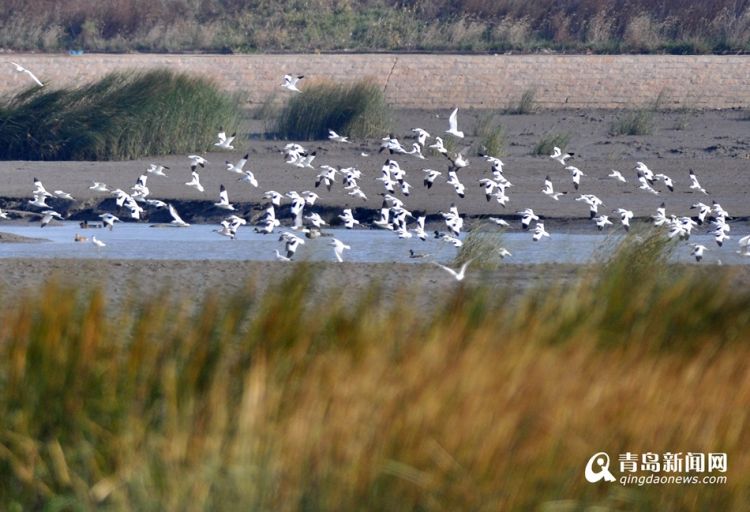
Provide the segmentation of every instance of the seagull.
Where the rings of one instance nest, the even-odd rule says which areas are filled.
[[[182,219],[175,208],[170,203],[168,206],[169,212],[173,219],[171,222],[172,225],[180,227],[187,227],[190,225]]]
[[[457,195],[462,198],[466,197],[465,196],[465,188],[463,184],[459,180],[455,171],[449,171],[448,175],[449,177],[447,183],[453,186]]]
[[[512,256],[512,253],[505,248],[501,247],[496,251],[502,260],[506,257]]]
[[[533,241],[539,241],[542,237],[547,236],[545,237],[550,237],[549,233],[545,231],[544,224],[543,222],[537,222],[535,226],[534,233],[533,238],[532,236]]]
[[[67,200],[72,201],[74,201],[74,198],[68,193],[61,190],[55,190],[54,193],[58,198]]]
[[[327,224],[318,213],[311,213],[311,214],[304,217],[304,219],[309,221],[313,226],[317,228],[321,228],[323,226],[327,225]]]
[[[264,193],[262,198],[271,200],[272,204],[279,207],[284,196],[276,191],[272,190]]]
[[[314,192],[306,190],[301,193],[301,195],[304,199],[305,203],[310,206],[313,206],[318,198],[319,198],[319,195]]]
[[[348,140],[348,137],[337,134],[334,130],[328,129],[329,134],[328,138],[333,141],[336,142],[346,143],[350,143],[352,142]]]
[[[638,161],[640,162],[636,162],[634,169],[640,173],[651,183],[655,182],[655,177],[653,171],[649,169],[645,163]]]
[[[279,253],[278,249],[275,250],[276,259],[279,261],[284,262],[288,262],[292,261],[291,259]]]
[[[195,171],[197,167],[198,166],[199,166],[203,168],[208,162],[206,159],[201,156],[197,155],[188,155],[188,157],[191,161],[190,165],[191,171]]]
[[[711,207],[701,202],[699,202],[694,204],[689,208],[694,209],[700,209],[697,217],[697,221],[699,225],[704,223],[709,213],[711,213]]]
[[[522,216],[521,220],[523,229],[528,231],[531,221],[538,221],[539,217],[534,213],[533,209],[529,208],[524,210],[517,213]]]
[[[580,183],[580,178],[585,175],[581,170],[574,166],[568,166],[564,169],[570,171],[572,179],[574,184],[574,188],[578,191]]]
[[[623,183],[626,183],[627,181],[621,173],[622,172],[612,169],[610,174],[607,176],[613,178]]]
[[[329,245],[333,246],[335,256],[338,262],[343,262],[342,254],[344,250],[350,250],[351,248],[350,246],[345,244],[339,240],[335,238],[333,238]]]
[[[740,248],[737,252],[744,256],[750,256],[750,235],[747,235],[739,239],[738,244]]]
[[[549,157],[559,162],[560,164],[565,165],[567,159],[572,157],[575,153],[565,153],[564,155],[559,147],[553,147],[553,154]]]
[[[322,168],[321,172],[316,176],[315,187],[319,187],[322,182],[325,185],[328,191],[330,191],[335,180],[335,176],[338,171],[334,168],[328,165],[324,165],[320,167]]]
[[[238,181],[241,181],[249,183],[252,186],[256,188],[258,187],[258,182],[254,175],[252,171],[248,170],[244,170],[246,171],[243,171],[243,177],[238,179]]]
[[[116,216],[110,213],[103,213],[105,214],[100,214],[99,216],[102,220],[103,224],[111,230],[113,229],[114,223],[115,222],[121,222],[119,218]]]
[[[283,76],[283,82],[281,86],[288,90],[295,92],[302,92],[295,86],[305,75],[299,75],[295,76],[287,74]]]
[[[697,177],[692,169],[690,169],[689,173],[691,181],[691,184],[690,189],[698,190],[699,191],[707,195],[708,193],[705,188],[702,187],[699,182],[697,178]]]
[[[426,241],[427,237],[425,230],[425,226],[426,216],[418,216],[417,219],[417,227],[413,229],[413,231],[421,241]]]
[[[663,182],[670,192],[674,192],[674,185],[672,180],[669,176],[659,173],[661,174],[656,174],[654,175],[655,179],[663,181]]]
[[[231,144],[236,137],[236,132],[232,134],[229,138],[224,131],[220,131],[217,136],[218,140],[214,145],[220,148],[232,150],[234,148]]]
[[[106,184],[104,183],[94,181],[92,186],[88,188],[97,192],[109,192],[110,190]]]
[[[597,217],[595,217],[592,219],[596,224],[599,231],[603,230],[606,225],[612,225],[612,223],[607,215],[601,215]]]
[[[5,219],[7,220],[9,218],[6,212],[4,212],[1,208],[0,210],[0,219]]]
[[[236,229],[238,229],[227,220],[223,220],[220,224],[222,228],[212,230],[223,236],[227,236],[229,238],[233,240],[236,238]]]
[[[184,184],[195,189],[200,192],[204,192],[204,188],[200,182],[200,176],[196,170],[192,170],[192,180]]]
[[[215,203],[214,202],[214,206],[231,211],[235,210],[234,206],[229,203],[228,194],[227,190],[223,184],[220,184],[219,202]]]
[[[232,172],[239,174],[243,174],[244,170],[243,169],[249,158],[249,154],[245,154],[244,156],[235,163],[231,163],[229,160],[225,161],[226,165],[226,170]]]
[[[46,202],[46,197],[48,196],[42,195],[34,195],[34,199],[33,200],[29,200],[28,203],[33,206],[41,208],[50,208],[50,207]]]
[[[53,197],[53,195],[48,192],[39,179],[35,177],[33,180],[34,190],[32,191],[32,195],[37,196],[39,195],[47,197]]]
[[[506,221],[500,218],[494,217],[490,217],[487,219],[497,225],[504,227],[509,227],[509,223]]]
[[[415,133],[417,137],[417,141],[419,145],[424,146],[425,146],[427,138],[431,137],[430,136],[430,135],[427,131],[423,129],[418,127],[419,128],[413,128],[411,131]]]
[[[441,172],[431,169],[423,169],[422,171],[426,174],[423,183],[425,187],[429,190],[432,186],[436,178],[442,174]]]
[[[158,176],[167,177],[167,175],[162,171],[170,169],[169,168],[169,167],[162,165],[151,163],[148,169],[147,170],[148,173]]]
[[[546,176],[544,186],[542,192],[546,195],[557,201],[559,200],[560,196],[567,194],[567,192],[554,192],[553,185],[551,181],[549,176]]]
[[[444,146],[443,139],[440,137],[435,137],[435,142],[428,147],[434,149],[437,151],[442,154],[443,154],[447,153],[447,149]]]
[[[452,112],[449,117],[449,129],[445,132],[460,138],[464,138],[464,133],[458,130],[457,118],[457,114],[458,108],[455,108]]]
[[[620,220],[626,231],[629,231],[630,227],[630,221],[634,215],[633,211],[622,208],[617,208],[616,212],[620,214]]]
[[[280,237],[278,241],[284,241],[285,243],[286,257],[290,259],[295,255],[296,251],[300,245],[305,245],[305,240],[289,232],[283,232]]]
[[[63,217],[57,212],[53,210],[47,210],[42,212],[42,216],[41,226],[42,228],[49,224],[53,218],[56,218],[63,221]]]
[[[641,184],[639,188],[655,195],[659,195],[659,191],[655,190],[651,185],[651,183],[645,175],[640,171],[638,173],[638,179]]]
[[[346,229],[352,229],[355,224],[359,224],[359,221],[354,218],[352,212],[351,208],[347,208],[343,210],[343,214],[337,216],[342,220],[344,224]]]
[[[696,261],[699,262],[703,259],[704,251],[709,250],[704,245],[698,244],[693,244],[693,249],[691,253],[691,255],[695,257]]]
[[[43,86],[44,84],[29,70],[17,63],[10,61],[11,64],[15,66],[15,70],[20,73],[25,73],[29,75],[39,86]]]
[[[102,241],[99,240],[94,236],[91,237],[91,242],[99,248],[105,247],[107,245]]]
[[[417,143],[413,143],[412,150],[405,153],[414,156],[417,158],[424,160],[425,158],[422,153],[421,150],[421,146]]]
[[[470,259],[463,263],[463,264],[457,272],[453,269],[436,262],[433,263],[447,272],[458,282],[462,281],[465,277],[465,273],[468,266],[471,263],[472,259]]]

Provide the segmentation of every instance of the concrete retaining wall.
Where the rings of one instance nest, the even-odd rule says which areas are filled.
[[[405,55],[383,54],[203,55],[91,54],[79,56],[40,54],[8,54],[5,60],[17,61],[31,70],[50,86],[66,86],[93,80],[113,70],[165,67],[212,77],[227,90],[240,92],[248,103],[262,103],[271,93],[292,94],[280,88],[281,78],[285,73],[304,74],[308,79],[323,78],[346,80],[369,76],[384,88],[388,102],[397,107],[412,108],[446,108],[450,107],[499,108],[517,102],[525,90],[534,88],[537,104],[545,108],[573,108],[584,107],[615,108],[641,106],[654,102],[661,93],[664,107],[715,108],[750,107],[750,56],[661,56],[515,55]],[[13,73],[10,64],[0,83],[0,94],[17,91],[30,81],[26,75]]]

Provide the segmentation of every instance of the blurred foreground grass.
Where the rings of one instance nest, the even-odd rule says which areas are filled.
[[[696,269],[666,265],[659,242],[628,240],[616,258],[566,288],[554,284],[511,298],[511,290],[459,287],[428,311],[415,311],[408,293],[398,300],[385,300],[374,286],[350,302],[334,291],[320,298],[313,275],[305,265],[259,297],[251,287],[230,297],[204,296],[198,304],[167,293],[152,299],[133,298],[117,310],[107,310],[106,299],[98,290],[78,290],[55,284],[7,301],[0,311],[0,501],[1,510],[534,510],[703,510],[745,511],[750,499],[749,373],[750,291],[732,288],[732,269]],[[728,484],[630,486],[585,483],[582,472],[589,457],[596,452],[728,452]]]

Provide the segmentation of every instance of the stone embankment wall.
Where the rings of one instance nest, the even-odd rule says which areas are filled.
[[[305,75],[308,82],[315,79],[351,80],[368,76],[383,87],[389,104],[403,108],[503,108],[517,102],[525,91],[534,89],[536,104],[543,108],[632,108],[653,104],[659,97],[661,107],[718,109],[750,106],[750,56],[700,56],[634,55],[614,56],[580,55],[461,55],[385,54],[202,55],[142,54],[87,54],[76,56],[61,54],[7,54],[5,60],[17,61],[32,71],[51,87],[67,86],[94,80],[111,71],[164,67],[211,77],[226,90],[240,93],[248,104],[262,103],[275,93],[279,96],[290,93],[280,88],[281,78],[286,73]],[[0,83],[0,95],[18,91],[31,81],[26,75],[13,73],[10,67]]]

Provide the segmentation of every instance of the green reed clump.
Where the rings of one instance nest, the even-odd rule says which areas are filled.
[[[650,109],[639,109],[631,111],[625,112],[612,122],[610,129],[611,134],[616,136],[621,135],[648,135],[653,132],[654,116],[654,111]]]
[[[558,133],[549,132],[542,135],[541,139],[535,145],[531,152],[532,155],[542,155],[547,156],[553,153],[553,147],[559,147],[564,153],[566,147],[570,140],[570,134],[566,132]]]
[[[480,116],[474,129],[474,134],[477,138],[476,147],[476,153],[479,155],[489,155],[497,157],[504,156],[507,143],[507,139],[504,128],[496,118],[494,114],[491,113]],[[452,142],[453,138],[446,138]]]
[[[491,232],[484,231],[480,229],[472,229],[465,238],[454,260],[453,264],[457,266],[461,265],[467,261],[471,261],[470,266],[474,268],[490,269],[495,268],[502,263],[503,259],[499,251],[503,246],[503,237],[501,233]]]
[[[279,112],[276,125],[276,133],[285,139],[302,140],[327,139],[330,128],[341,135],[360,138],[381,135],[388,130],[390,114],[382,91],[374,82],[364,80],[351,83],[315,82],[306,84],[301,93],[295,93]]]
[[[508,107],[505,112],[508,114],[517,115],[524,115],[533,114],[536,109],[535,96],[536,98],[536,89],[532,88],[524,91],[517,103]]]
[[[113,73],[96,82],[73,89],[49,90],[45,88],[32,87],[0,106],[0,138],[5,142],[0,148],[0,159],[45,160],[90,160],[131,159],[151,155],[210,150],[217,128],[232,129],[237,124],[236,101],[222,92],[209,80],[167,70],[154,71]]]
[[[352,294],[340,289],[319,292],[316,267],[302,264],[261,293],[252,286],[230,296],[207,295],[190,301],[167,292],[148,297],[134,294],[118,308],[108,308],[104,294],[49,282],[45,289],[1,301],[0,326],[0,510],[85,510],[547,510],[563,500],[575,509],[601,508],[626,499],[630,510],[744,510],[750,476],[750,436],[738,414],[750,399],[750,380],[744,378],[750,347],[745,341],[750,324],[750,291],[719,285],[733,277],[727,268],[697,273],[664,263],[665,247],[658,238],[632,238],[616,254],[572,286],[547,285],[518,296],[498,285],[477,287],[456,283],[445,296],[417,286],[396,298],[375,288]],[[722,451],[730,454],[729,482],[719,486],[635,486],[616,496],[595,490],[581,478],[585,463],[595,451],[666,453],[678,446],[698,452]],[[412,299],[424,291],[435,295],[428,309],[418,309]]]

